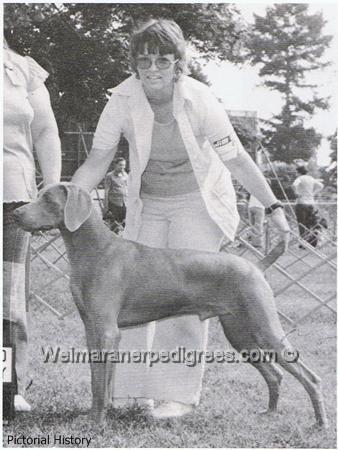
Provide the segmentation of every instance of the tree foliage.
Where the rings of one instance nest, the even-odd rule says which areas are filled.
[[[290,200],[295,200],[295,194],[292,185],[297,176],[296,169],[296,165],[292,163],[287,163],[280,161],[272,161],[272,168],[269,164],[265,167],[263,167],[265,176],[270,180],[270,186],[273,192],[278,199],[285,201],[286,197]]]
[[[329,167],[328,173],[329,177],[329,184],[333,189],[336,194],[337,186],[337,129],[334,134],[327,139],[329,139],[331,152],[330,155],[331,159],[331,163]]]
[[[334,134],[328,138],[330,143],[330,147],[331,151],[330,156],[332,162],[337,162],[337,129]]]
[[[325,67],[329,64],[321,59],[331,40],[331,36],[323,35],[323,28],[325,24],[321,13],[309,14],[308,4],[285,3],[268,6],[265,17],[254,16],[255,20],[247,44],[249,58],[252,64],[260,64],[259,74],[263,80],[262,84],[272,90],[278,91],[283,99],[282,111],[269,121],[267,129],[263,130],[265,138],[265,143],[274,159],[289,162],[296,158],[308,159],[319,144],[322,137],[312,128],[304,128],[304,121],[312,116],[319,109],[327,109],[329,100],[317,96],[316,85],[307,83],[307,76],[312,72]],[[306,100],[298,96],[302,90],[308,98]]]
[[[162,4],[94,3],[60,4],[56,3],[26,4],[7,3],[4,8],[5,34],[10,46],[21,54],[33,56],[50,74],[47,85],[51,94],[53,107],[61,130],[73,128],[80,123],[86,130],[94,128],[107,98],[107,90],[119,83],[131,73],[128,61],[128,39],[133,27],[153,16],[173,19],[182,27],[186,38],[202,57],[237,62],[241,60],[240,47],[241,38],[245,31],[239,20],[239,14],[234,6],[227,4]],[[192,75],[203,82],[207,82],[200,65],[195,60],[191,69]]]

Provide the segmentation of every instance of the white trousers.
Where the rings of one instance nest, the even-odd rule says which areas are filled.
[[[218,251],[222,236],[221,230],[208,215],[204,202],[199,191],[184,195],[165,198],[143,198],[142,222],[138,242],[156,248],[182,248],[212,251]],[[199,404],[204,367],[201,363],[191,368],[183,362],[158,362],[151,367],[143,363],[117,363],[114,381],[114,398],[138,398],[145,397],[157,400],[178,401],[189,404]],[[120,350],[151,350],[155,352],[169,352],[181,347],[187,350],[206,350],[208,335],[208,321],[201,322],[198,316],[189,315],[158,321],[144,326],[132,327],[121,331]]]

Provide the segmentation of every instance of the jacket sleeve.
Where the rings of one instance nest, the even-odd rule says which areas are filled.
[[[123,113],[120,103],[119,96],[112,94],[103,111],[99,119],[93,140],[92,148],[96,150],[101,150],[107,152],[107,151],[116,149],[120,139],[122,131]]]
[[[210,92],[204,98],[205,113],[204,124],[204,132],[207,139],[223,162],[237,157],[240,153],[245,151],[230,121],[223,104],[218,101],[214,95]]]
[[[27,88],[28,92],[32,92],[42,85],[45,81],[49,75],[47,71],[46,71],[32,58],[28,56],[25,57],[25,58],[28,64],[28,68],[29,74],[28,84]]]

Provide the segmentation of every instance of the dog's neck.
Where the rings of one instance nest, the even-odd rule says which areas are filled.
[[[93,255],[93,249],[98,254],[102,252],[108,245],[113,244],[114,238],[115,235],[109,229],[98,215],[94,208],[93,209],[90,216],[76,231],[72,232],[67,229],[64,224],[60,225],[59,229],[64,240],[69,259],[71,260],[85,254]]]

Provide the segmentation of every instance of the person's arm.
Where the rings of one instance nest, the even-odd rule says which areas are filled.
[[[225,162],[226,167],[227,167],[236,179],[252,194],[262,203],[265,208],[267,208],[277,202],[277,200],[265,178],[257,166],[245,151],[240,151],[237,157],[230,159]],[[277,227],[281,234],[281,238],[285,243],[285,250],[287,248],[289,237],[290,228],[286,219],[284,212],[281,208],[277,208],[272,213],[270,217],[275,226]]]
[[[298,196],[298,188],[300,180],[297,177],[296,179],[291,186],[296,197]]]
[[[204,126],[206,135],[210,143],[224,164],[249,193],[253,195],[267,208],[276,203],[277,199],[271,189],[268,183],[256,164],[244,149],[237,136],[230,122],[223,105],[218,102],[215,98],[211,97],[208,102],[206,113]],[[276,208],[271,215],[271,219],[279,230],[282,238],[287,247],[290,229],[285,216],[284,211],[280,208]]]
[[[314,189],[314,195],[318,194],[324,187],[323,183],[321,181],[317,180],[315,180]]]
[[[29,94],[28,99],[34,111],[34,118],[31,125],[31,129],[34,147],[36,151],[39,164],[42,172],[43,180],[45,185],[55,183],[60,181],[61,171],[61,146],[58,133],[58,129],[52,108],[50,102],[50,97],[46,85],[42,85]]]
[[[247,152],[244,150],[239,151],[237,156],[228,160],[224,161],[225,166],[229,169],[232,174],[244,187],[248,191],[262,203],[265,208],[266,208],[277,202],[277,200],[264,176]]]
[[[86,160],[77,170],[72,178],[72,182],[78,185],[89,192],[96,186],[97,186],[104,177],[116,153],[121,134],[122,112],[116,99],[113,94],[105,107],[100,117],[94,137],[92,148]]]
[[[93,147],[84,163],[80,166],[74,174],[71,181],[89,192],[91,192],[101,181],[104,177],[112,161],[117,150],[117,147],[109,149],[101,150],[103,149],[97,149]]]

